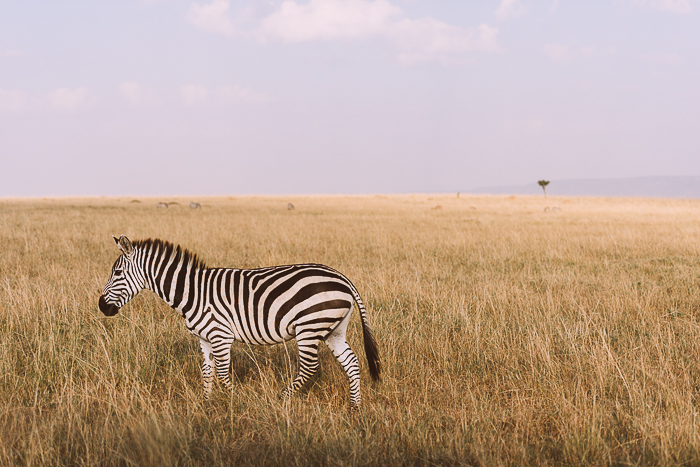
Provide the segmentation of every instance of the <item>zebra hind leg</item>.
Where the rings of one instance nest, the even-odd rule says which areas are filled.
[[[350,410],[360,409],[361,404],[360,379],[360,372],[358,359],[345,340],[335,339],[328,339],[326,342],[335,357],[341,365],[348,377],[350,389]]]
[[[281,397],[284,399],[288,398],[295,394],[318,370],[319,366],[318,355],[318,346],[320,341],[317,337],[310,339],[305,339],[297,340],[299,355],[299,374],[294,380],[282,393]]]
[[[350,400],[350,410],[356,410],[360,408],[361,404],[360,379],[360,371],[358,359],[346,341],[346,332],[350,317],[350,312],[341,323],[325,341],[327,345],[344,370],[349,380]]]

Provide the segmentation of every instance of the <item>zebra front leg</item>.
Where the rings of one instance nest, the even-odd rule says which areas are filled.
[[[204,357],[204,361],[202,367],[202,374],[204,386],[204,394],[203,396],[204,400],[208,400],[211,394],[213,385],[213,365],[214,363],[212,359],[212,346],[210,342],[200,337],[200,346]]]
[[[212,344],[214,358],[216,366],[217,375],[220,381],[229,392],[233,389],[230,378],[229,373],[231,357],[231,346],[234,340],[233,338],[228,338],[216,337],[218,338],[212,339]]]
[[[282,393],[282,398],[285,399],[290,397],[294,394],[317,372],[319,367],[318,358],[318,346],[320,341],[316,338],[297,341],[299,356],[299,371],[298,375],[290,385]]]

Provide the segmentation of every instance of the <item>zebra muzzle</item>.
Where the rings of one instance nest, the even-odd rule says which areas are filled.
[[[100,311],[102,311],[104,315],[109,316],[113,316],[118,313],[120,308],[115,305],[109,303],[105,300],[104,296],[100,296],[99,303],[99,307]]]

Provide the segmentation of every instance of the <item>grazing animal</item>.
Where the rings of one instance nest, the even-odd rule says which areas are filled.
[[[168,208],[168,203],[160,202],[157,204],[157,208]]]
[[[295,207],[292,203],[288,203],[287,208],[289,210],[294,210],[295,208]]]
[[[201,205],[200,204],[195,202],[191,202],[189,206],[193,209],[201,209]]]
[[[111,275],[99,299],[99,309],[107,316],[113,316],[132,298],[145,288],[150,289],[182,315],[190,332],[198,337],[204,357],[202,372],[204,384],[204,398],[208,399],[212,391],[214,364],[219,379],[227,389],[232,389],[229,374],[231,344],[235,341],[260,345],[271,345],[296,338],[299,354],[299,374],[282,393],[283,398],[291,396],[318,370],[318,346],[323,340],[346,372],[350,385],[350,407],[354,409],[361,405],[359,361],[346,341],[346,332],[354,302],[360,313],[365,349],[371,378],[378,380],[382,370],[376,342],[368,321],[366,310],[356,288],[345,276],[331,268],[320,264],[299,264],[246,270],[207,267],[192,252],[164,241],[152,239],[131,242],[126,236],[113,237],[122,253],[113,265]]]

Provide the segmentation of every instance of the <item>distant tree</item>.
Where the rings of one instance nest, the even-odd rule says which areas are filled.
[[[550,182],[546,180],[541,180],[537,182],[542,188],[545,196],[546,198],[546,187]]]

